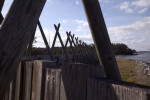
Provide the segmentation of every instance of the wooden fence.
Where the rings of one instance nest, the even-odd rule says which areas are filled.
[[[146,86],[139,85],[125,82],[116,82],[112,80],[106,79],[93,79],[89,78],[87,84],[88,84],[87,93],[87,100],[150,100],[150,87]]]
[[[138,85],[124,82],[108,80],[108,79],[101,78],[99,77],[104,77],[104,73],[102,67],[93,65],[90,65],[78,63],[65,63],[59,64],[59,65],[52,61],[42,60],[28,61],[30,60],[22,60],[18,68],[16,75],[14,79],[11,83],[7,93],[4,100],[149,100],[150,87],[146,86]]]

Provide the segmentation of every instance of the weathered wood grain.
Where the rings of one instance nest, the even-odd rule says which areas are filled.
[[[13,80],[10,84],[9,91],[9,100],[12,100],[12,90]]]
[[[99,62],[103,61],[102,62],[103,64],[105,69],[106,75],[109,78],[117,80],[121,80],[121,78],[116,61],[116,60],[112,47],[109,37],[107,29],[105,23],[100,6],[98,0],[82,0],[83,5],[87,16],[88,22],[90,27],[94,42],[96,46],[96,50],[99,58]]]
[[[64,84],[62,77],[62,72],[61,74],[61,79],[60,83],[61,81],[60,86],[60,99],[58,100],[67,100],[65,89]]]
[[[61,78],[60,74],[61,70],[59,69],[54,69],[50,68],[52,69],[48,68],[46,70],[46,77],[44,78],[46,78],[45,82],[46,80],[45,85],[45,93],[44,100],[60,100],[60,79],[61,81],[60,77]]]
[[[86,100],[87,96],[86,94],[87,90],[87,78],[91,76],[92,77],[102,77],[104,76],[103,72],[101,72],[102,70],[98,68],[102,68],[100,66],[96,66],[83,64],[63,64],[61,68],[62,70],[62,77],[63,81],[66,94],[67,100]],[[90,70],[94,68],[95,68],[97,69],[97,71],[93,70]]]
[[[134,84],[132,84],[124,82],[116,82],[111,80],[103,79],[96,79],[88,78],[87,85],[87,100],[150,100],[147,98],[149,98],[148,94],[150,93],[150,87],[143,86]]]
[[[21,73],[21,69],[22,69],[21,63],[20,63],[16,73],[15,77],[13,81],[13,85],[12,96],[12,100],[20,100],[20,92],[21,94],[20,89]]]
[[[39,19],[39,17],[41,13],[46,0],[14,0],[11,6],[9,11],[6,16],[1,26],[0,31],[0,98],[3,98],[5,94],[6,90],[9,86],[9,85],[15,74],[17,70],[19,63],[20,60],[24,53],[31,38],[33,32],[36,26]]]
[[[37,61],[39,60],[35,61],[34,60],[33,67],[33,72],[32,83],[32,87],[31,100],[40,100],[41,92],[41,87],[42,73],[42,61]]]
[[[44,100],[45,90],[46,90],[45,86],[46,78],[46,69],[49,68],[57,68],[57,66],[55,62],[53,61],[49,61],[43,60],[42,63],[42,77],[41,90],[41,100]]]
[[[23,66],[24,71],[23,74],[23,81],[22,92],[23,90],[22,96],[22,100],[30,100],[31,96],[31,92],[32,80],[32,76],[33,72],[32,74],[33,68],[33,61],[27,61],[26,63],[25,61],[25,66]]]
[[[8,89],[3,100],[9,100],[9,89]]]

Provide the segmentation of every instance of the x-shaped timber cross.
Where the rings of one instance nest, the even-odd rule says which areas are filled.
[[[51,51],[53,52],[56,41],[58,35],[58,37],[60,42],[65,54],[67,61],[70,62],[68,55],[66,51],[66,49],[64,45],[61,37],[59,31],[60,27],[60,23],[59,22],[58,26],[54,25],[56,32],[53,42],[52,46],[52,50]]]

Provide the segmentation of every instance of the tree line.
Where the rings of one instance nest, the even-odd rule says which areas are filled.
[[[118,55],[131,55],[136,54],[136,50],[129,48],[126,44],[120,43],[113,43],[112,46],[115,54]]]
[[[136,50],[132,49],[129,48],[126,44],[120,43],[112,43],[112,47],[114,51],[115,55],[131,55],[136,54]],[[32,50],[31,56],[40,55],[48,55],[48,52],[46,48],[41,48],[33,47]],[[54,47],[53,55],[54,53],[54,55],[58,55],[63,54],[63,50],[62,47]],[[88,45],[87,45],[90,50],[92,49],[92,51],[96,52],[95,47],[95,45],[94,44],[90,44]],[[67,47],[66,49],[68,54],[73,54],[73,53],[70,47]]]

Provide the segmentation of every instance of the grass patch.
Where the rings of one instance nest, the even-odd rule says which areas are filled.
[[[121,76],[122,80],[128,82],[136,83],[136,79],[135,75],[134,68],[135,61],[126,59],[117,59],[117,62]]]

